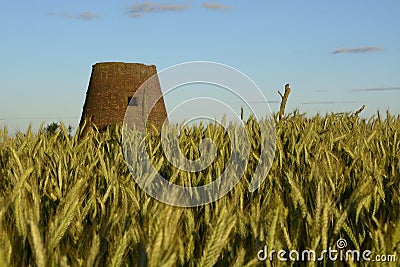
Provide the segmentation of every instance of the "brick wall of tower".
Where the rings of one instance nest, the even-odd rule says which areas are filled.
[[[84,120],[92,121],[100,130],[110,125],[122,125],[128,105],[128,98],[133,96],[139,87],[148,79],[157,73],[156,67],[137,63],[109,62],[93,64],[92,71],[81,118],[81,126]],[[152,110],[148,121],[153,124],[160,130],[163,123],[167,116],[165,105],[163,99],[158,77],[155,77],[151,87],[147,86],[145,92],[146,98],[156,98],[161,97]],[[132,117],[134,120],[143,121],[141,112],[137,112]],[[145,96],[139,96],[138,101],[138,105],[140,106]]]

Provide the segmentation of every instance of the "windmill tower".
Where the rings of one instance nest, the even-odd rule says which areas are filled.
[[[133,107],[141,107],[147,98],[156,99],[160,98],[151,111],[148,118],[148,122],[155,125],[159,130],[167,118],[167,114],[159,82],[156,75],[152,80],[152,87],[146,86],[144,93],[135,95],[135,93],[142,84],[148,79],[157,73],[155,65],[150,66],[137,63],[109,62],[99,63],[92,66],[92,71],[80,122],[81,127],[86,119],[87,125],[84,131],[85,133],[93,123],[100,131],[111,125],[122,125],[126,111],[129,105]],[[140,111],[134,114],[134,120],[140,122],[144,122],[143,115]]]

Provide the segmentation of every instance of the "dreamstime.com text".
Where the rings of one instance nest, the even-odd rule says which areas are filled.
[[[284,250],[272,250],[268,251],[268,247],[266,246],[262,249],[258,251],[257,256],[258,260],[263,261],[267,260],[272,261],[276,258],[279,261],[322,261],[326,260],[333,261],[353,261],[358,262],[363,261],[370,262],[397,262],[396,255],[372,255],[372,250],[366,250],[362,251],[346,249],[347,245],[347,241],[344,239],[339,239],[336,244],[337,249],[333,249],[329,246],[328,250],[323,250],[319,253],[313,250],[301,250],[303,251],[292,250],[288,251]]]

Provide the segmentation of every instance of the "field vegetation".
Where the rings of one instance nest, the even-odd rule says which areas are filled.
[[[368,120],[349,114],[308,117],[298,113],[292,113],[276,123],[276,145],[275,158],[268,176],[255,192],[249,193],[248,187],[260,153],[260,133],[256,122],[250,119],[245,123],[251,139],[250,163],[244,176],[231,192],[214,203],[194,208],[183,208],[166,205],[148,196],[135,182],[124,159],[121,143],[121,128],[111,127],[104,133],[91,132],[84,138],[78,133],[72,137],[63,125],[53,133],[28,131],[10,136],[5,127],[0,132],[0,266],[270,266],[304,266],[305,262],[269,260],[262,262],[257,259],[257,252],[266,246],[271,250],[297,250],[312,249],[320,252],[330,247],[335,249],[338,238],[347,239],[347,249],[371,250],[373,255],[397,255],[397,262],[385,263],[389,266],[398,266],[400,250],[400,116],[387,115],[384,119],[378,114]],[[161,173],[174,177],[177,182],[203,184],[224,171],[224,163],[229,160],[229,146],[222,128],[211,125],[189,129],[191,134],[181,136],[181,149],[190,160],[199,157],[197,143],[206,136],[212,138],[218,149],[217,162],[203,172],[184,175],[166,162],[159,145],[157,132],[147,136],[149,154]],[[358,262],[335,263],[326,259],[321,262],[307,262],[311,266],[360,266]],[[362,265],[376,266],[374,262],[363,262]]]

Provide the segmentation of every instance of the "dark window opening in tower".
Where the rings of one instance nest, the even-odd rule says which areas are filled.
[[[128,106],[138,106],[137,99],[136,97],[128,97]]]

